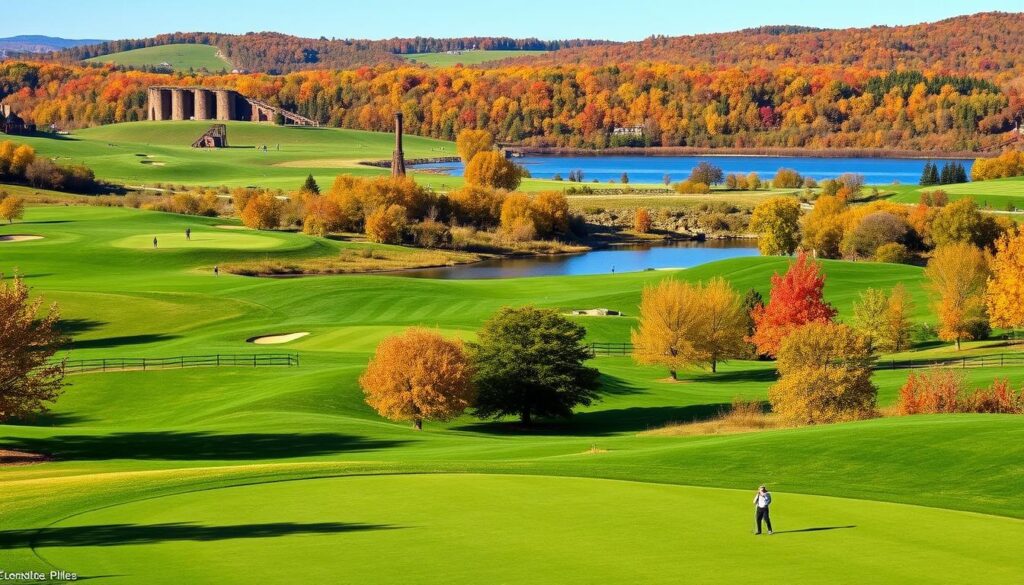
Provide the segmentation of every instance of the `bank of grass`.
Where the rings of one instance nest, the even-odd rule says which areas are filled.
[[[409,269],[442,267],[475,262],[483,258],[477,254],[446,250],[410,250],[405,248],[364,246],[356,248],[347,248],[332,256],[319,258],[284,260],[268,258],[226,264],[221,268],[226,272],[248,276],[281,276],[346,274],[384,272]]]
[[[175,72],[184,72],[206,70],[210,72],[231,71],[233,65],[220,56],[217,47],[203,44],[189,44],[181,43],[147,47],[119,52],[86,59],[86,63],[111,63],[122,66],[140,68],[144,67],[159,68],[166,62]]]
[[[591,341],[628,341],[643,288],[666,278],[702,280],[721,275],[739,289],[767,292],[770,275],[785,270],[787,258],[739,258],[676,271],[496,280],[430,280],[388,275],[352,275],[303,279],[258,279],[209,272],[211,265],[255,260],[319,258],[338,253],[344,243],[292,233],[259,233],[280,242],[257,248],[217,238],[217,247],[184,244],[163,250],[115,244],[156,234],[202,233],[225,221],[119,208],[30,206],[23,224],[0,226],[0,233],[37,233],[45,239],[9,245],[0,256],[0,273],[20,268],[35,293],[59,303],[74,343],[64,354],[73,359],[254,352],[250,337],[292,331],[310,332],[285,347],[302,355],[298,368],[212,368],[79,374],[48,416],[0,427],[0,449],[52,455],[53,462],[0,468],[0,564],[6,571],[72,569],[98,583],[245,583],[303,578],[321,582],[342,575],[353,582],[550,583],[642,580],[646,582],[742,580],[737,553],[768,575],[798,583],[1015,582],[1021,573],[1016,550],[990,544],[1024,539],[1018,495],[1024,488],[1024,428],[1018,415],[946,415],[885,418],[845,424],[698,436],[644,434],[669,423],[709,420],[735,398],[762,402],[776,374],[772,363],[735,360],[715,374],[695,369],[670,384],[663,369],[638,366],[627,356],[593,359],[601,374],[600,399],[565,421],[550,421],[530,430],[467,416],[418,431],[380,419],[364,402],[357,379],[380,339],[415,324],[468,340],[499,307],[533,304],[561,311],[604,306],[627,313],[619,319],[577,318]],[[917,302],[917,320],[931,322],[920,267],[825,261],[826,297],[845,317],[862,289],[904,283]],[[779,534],[756,541],[749,533],[751,489],[767,482],[775,493]],[[892,404],[907,372],[875,372],[880,405]],[[999,375],[1024,384],[1024,367],[967,370],[981,385]],[[407,551],[399,561],[380,557],[381,550]],[[580,533],[594,546],[578,546]]]

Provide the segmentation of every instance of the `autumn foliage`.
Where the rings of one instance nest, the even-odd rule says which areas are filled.
[[[46,403],[56,400],[60,393],[64,377],[63,364],[51,362],[51,358],[67,340],[59,331],[60,312],[55,304],[46,311],[41,311],[42,299],[30,300],[28,288],[19,276],[5,282],[0,282],[0,421],[16,417],[28,416],[45,410]]]
[[[828,423],[867,418],[874,415],[877,389],[871,382],[871,353],[867,341],[848,326],[829,322],[811,322],[796,329],[783,340],[778,356],[777,366],[780,376],[779,381],[768,389],[773,412],[786,420],[804,424]]]
[[[800,252],[795,260],[790,266],[785,275],[774,274],[771,279],[771,289],[768,304],[755,307],[751,313],[754,323],[754,333],[748,340],[756,346],[758,353],[776,357],[786,336],[796,329],[808,323],[824,323],[831,322],[837,314],[837,310],[824,300],[823,295],[825,276],[820,273],[818,264],[807,257],[806,253]]]
[[[967,390],[964,378],[960,373],[949,369],[933,369],[919,373],[911,373],[900,392],[897,413],[902,415],[949,413],[963,412],[978,413],[1024,414],[1024,389],[1014,392],[1007,379],[997,379],[987,388],[981,388],[971,391]]]
[[[1003,237],[996,243],[996,251],[990,263],[991,274],[987,280],[986,301],[991,324],[997,327],[1018,328],[1024,325],[1024,232],[1018,230]]]
[[[937,248],[925,269],[925,275],[935,303],[935,309],[939,319],[939,338],[948,341],[954,341],[959,351],[962,341],[977,338],[979,330],[988,326],[985,298],[986,285],[989,273],[987,261],[983,252],[969,243],[957,243]]]
[[[374,356],[359,380],[368,404],[384,417],[395,421],[412,421],[417,429],[422,428],[423,420],[446,421],[458,416],[472,404],[475,395],[472,383],[473,369],[466,356],[461,341],[445,339],[436,332],[420,328],[410,328],[404,332],[384,339],[378,346]]]

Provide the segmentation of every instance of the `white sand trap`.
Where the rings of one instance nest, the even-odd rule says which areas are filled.
[[[251,229],[242,225],[217,225],[213,226],[219,229],[232,230],[247,230]]]
[[[251,343],[263,345],[278,344],[283,344],[303,337],[309,335],[309,332],[296,332],[296,333],[272,335],[249,338],[246,341]]]
[[[39,240],[44,238],[42,236],[34,235],[0,235],[0,242],[18,242],[22,241]]]

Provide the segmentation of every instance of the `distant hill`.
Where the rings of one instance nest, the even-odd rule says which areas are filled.
[[[184,72],[205,70],[211,72],[232,71],[233,65],[221,57],[217,48],[209,45],[199,44],[170,44],[136,49],[90,58],[86,62],[110,63],[138,69],[177,71]]]
[[[0,38],[0,57],[4,57],[9,53],[44,53],[86,45],[91,45],[106,42],[100,39],[70,39],[40,35],[18,35],[13,37]]]
[[[106,41],[98,44],[70,47],[53,54],[52,58],[66,62],[83,61],[127,51],[159,46],[187,44],[209,45],[220,50],[221,56],[241,70],[277,74],[309,69],[347,69],[384,64],[401,65],[406,61],[402,57],[416,54],[445,53],[451,51],[525,51],[540,52],[587,46],[607,42],[583,39],[563,40],[541,40],[534,38],[515,39],[506,37],[430,38],[426,37],[385,39],[385,40],[306,38],[272,32],[247,33],[242,35],[197,32],[191,33],[178,32],[149,38]]]

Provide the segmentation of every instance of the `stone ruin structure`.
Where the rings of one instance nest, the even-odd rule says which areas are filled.
[[[403,115],[400,111],[395,114],[395,149],[393,153],[391,168],[393,176],[406,176],[405,164],[402,140],[403,140]]]
[[[310,126],[319,126],[319,123],[311,119],[256,99],[247,97],[231,89],[205,87],[150,86],[147,93],[148,102],[147,109],[149,119],[154,121],[173,120],[201,120],[273,122],[278,115],[282,116],[286,124]]]
[[[227,137],[227,129],[225,124],[215,124],[201,136],[192,144],[192,148],[225,148],[228,146]]]
[[[26,124],[22,118],[15,113],[9,104],[0,104],[0,132],[8,134],[30,134],[35,132],[36,128],[35,124]]]

